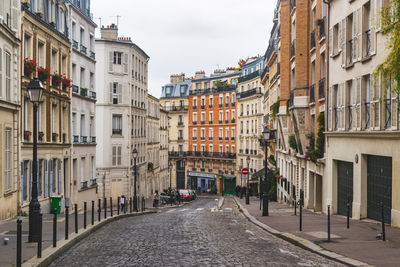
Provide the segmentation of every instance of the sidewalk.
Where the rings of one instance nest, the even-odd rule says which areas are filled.
[[[16,260],[17,221],[17,218],[1,221],[0,222],[0,266],[15,266]],[[27,216],[25,217],[20,217],[22,220],[22,263],[36,256],[37,250],[37,243],[28,243],[29,220]],[[43,214],[43,235],[42,252],[47,248],[52,247],[53,229],[53,214]],[[65,240],[65,214],[57,214],[57,238],[58,242]],[[69,227],[68,225],[70,239],[75,235],[75,216],[74,211],[70,211],[69,218]],[[84,219],[83,211],[78,206],[78,236],[83,229]],[[87,216],[87,223],[88,229],[91,225],[92,216],[91,213],[91,207],[88,207]],[[145,202],[147,210],[155,211],[156,209],[152,207],[152,201],[147,198]],[[98,221],[97,201],[94,216],[95,227]],[[113,216],[116,217],[117,213],[117,206],[114,204],[113,211]],[[104,222],[104,210],[102,206],[101,215],[101,222]],[[107,218],[111,218],[111,212],[109,207],[107,207]],[[8,245],[3,245],[3,240],[5,237],[9,239]],[[129,212],[129,205],[127,205],[127,215]],[[138,208],[141,209],[141,202]],[[172,207],[168,205],[164,208]],[[56,247],[60,247],[58,243]]]
[[[350,229],[346,229],[346,217],[339,215],[331,215],[331,242],[327,242],[327,215],[313,212],[303,209],[303,225],[301,233],[299,230],[299,209],[297,209],[297,216],[294,215],[294,207],[274,202],[270,202],[269,209],[269,216],[262,217],[262,212],[260,209],[260,200],[252,196],[250,200],[250,205],[245,205],[245,198],[241,199],[235,197],[235,200],[239,202],[244,209],[257,220],[286,236],[287,233],[297,236],[317,244],[325,249],[356,260],[377,266],[400,266],[400,229],[394,227],[386,226],[386,243],[375,238],[381,231],[381,224],[372,221],[364,220],[350,220]],[[296,237],[291,238],[296,239]]]

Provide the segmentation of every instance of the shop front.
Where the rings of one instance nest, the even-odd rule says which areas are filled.
[[[212,188],[215,186],[216,189],[216,180],[217,176],[214,174],[199,173],[193,172],[189,172],[188,177],[189,175],[189,185],[190,189],[193,189],[198,191],[199,193],[212,192]]]

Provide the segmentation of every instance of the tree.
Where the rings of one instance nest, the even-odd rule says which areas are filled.
[[[400,0],[391,0],[390,3],[382,7],[381,14],[381,32],[388,37],[387,47],[390,51],[388,57],[382,63],[378,65],[374,73],[375,81],[380,76],[387,78],[388,77],[393,81],[395,81],[392,86],[392,90],[398,96],[400,92]]]

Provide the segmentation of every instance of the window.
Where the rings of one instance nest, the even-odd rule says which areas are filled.
[[[334,55],[338,54],[339,46],[339,23],[338,23],[334,25],[333,30],[333,41],[332,39],[333,48],[332,46],[333,52],[332,50],[333,55]]]
[[[223,146],[221,145],[219,145],[219,153],[223,153]],[[221,164],[222,164],[222,163],[221,162]]]
[[[115,104],[122,104],[122,85],[115,82],[113,83],[112,84],[112,103]]]
[[[211,145],[213,144],[209,145],[209,152],[213,152],[213,145]]]
[[[226,154],[227,153],[231,152],[229,150],[229,145],[226,145],[225,150]]]
[[[311,70],[311,84],[314,85],[315,83],[315,61],[312,61]]]
[[[113,61],[114,64],[121,65],[122,63],[122,53],[120,52],[114,52]]]
[[[229,112],[227,109],[226,114],[225,120],[228,121],[229,119]]]
[[[197,107],[197,98],[193,98],[193,107]]]
[[[12,139],[11,135],[12,131],[11,128],[6,128],[5,133],[5,180],[5,191],[11,190],[12,189],[12,185],[11,176],[12,178],[11,171],[12,167],[11,166],[12,159],[11,150],[12,144],[11,146]]]
[[[234,153],[235,153],[235,146],[233,144],[232,147],[231,152]]]
[[[193,130],[193,139],[196,138],[197,138],[197,130],[195,127]]]
[[[209,106],[213,106],[213,98],[214,97],[210,96],[209,101]]]
[[[202,139],[205,138],[205,130],[203,127],[201,130],[201,137]]]
[[[201,106],[204,107],[205,105],[205,99],[203,96],[201,99]]]
[[[118,115],[114,114],[112,116],[112,134],[122,135],[122,115],[116,114]]]
[[[9,100],[10,100],[11,94],[11,54],[8,52],[6,52],[5,55],[5,66],[6,76],[5,74],[6,80],[6,99]],[[1,64],[1,60],[0,62]]]
[[[229,104],[229,95],[226,95],[226,99],[225,103],[228,104]]]
[[[219,99],[219,105],[222,106],[223,104],[223,96],[220,96]]]
[[[235,112],[236,111],[232,110],[232,120],[235,120]]]
[[[219,138],[223,138],[223,129],[221,128],[219,128]]]
[[[177,133],[179,133],[178,137],[179,139],[183,139],[183,130],[179,130],[179,132]]]
[[[195,122],[196,124],[197,120],[197,113],[193,113],[193,122]]]
[[[363,12],[363,18],[362,25],[363,33],[362,31],[363,39],[363,56],[367,57],[371,55],[371,28],[371,20],[370,3],[372,2],[366,2],[368,3],[364,4],[362,12]]]
[[[179,115],[179,123],[183,123],[183,115]]]
[[[231,137],[234,138],[235,136],[235,128],[231,128],[231,134],[232,132]]]
[[[205,166],[205,162],[203,161],[201,161],[201,168],[203,168],[204,170]]]
[[[226,132],[225,137],[226,139],[229,138],[229,128],[226,128]]]
[[[219,111],[219,121],[222,121],[223,119],[223,112],[221,111]]]
[[[180,87],[180,91],[181,95],[185,94],[187,89],[187,85],[181,85]]]
[[[320,69],[321,76],[320,74],[321,79],[325,78],[325,53],[324,51],[321,55],[321,62],[320,67],[321,65],[321,71]]]
[[[51,123],[51,125],[52,133],[56,133],[56,128],[55,130],[56,124],[56,105],[52,105],[51,120],[52,118]]]
[[[121,153],[122,147],[120,146],[113,146],[112,149],[112,165],[115,166],[120,166],[121,164]]]
[[[167,96],[171,94],[172,90],[172,87],[168,86],[166,88],[166,94]]]
[[[184,108],[184,100],[180,100],[180,107],[183,108]]]
[[[213,122],[213,112],[209,112],[209,121],[212,122]]]
[[[197,152],[197,145],[195,143],[193,146],[193,151],[196,152]]]
[[[166,102],[165,105],[166,110],[169,111],[170,111],[170,102]]]
[[[201,83],[196,83],[196,88],[198,91],[201,87]]]
[[[40,66],[45,66],[45,52],[44,43],[40,42],[38,42],[37,55],[37,60],[39,61],[36,63]]]
[[[212,138],[213,138],[213,128],[209,128],[209,139]]]
[[[205,122],[205,112],[202,112],[201,115],[201,119],[202,123]]]
[[[205,145],[201,145],[201,152],[203,152],[204,154],[205,150]]]

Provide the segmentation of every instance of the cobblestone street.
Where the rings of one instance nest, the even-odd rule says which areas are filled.
[[[340,266],[339,264],[302,249],[273,236],[249,222],[237,209],[234,205],[232,199],[227,199],[223,208],[228,208],[221,212],[211,212],[215,200],[208,198],[200,198],[192,203],[176,209],[171,209],[155,214],[122,219],[109,224],[80,242],[73,247],[50,265],[53,266],[242,266]]]

